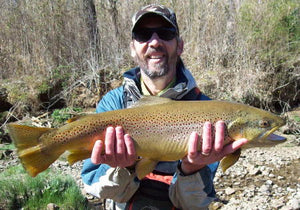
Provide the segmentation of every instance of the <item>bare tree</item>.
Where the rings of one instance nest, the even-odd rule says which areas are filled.
[[[97,15],[94,0],[83,0],[84,11],[85,19],[86,24],[88,29],[88,36],[90,41],[90,45],[92,49],[95,49],[96,53],[98,52],[98,43],[100,39],[99,35],[99,31],[97,25]]]

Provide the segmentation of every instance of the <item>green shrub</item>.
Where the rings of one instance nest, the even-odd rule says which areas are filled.
[[[59,109],[55,109],[51,115],[52,118],[55,125],[59,125],[59,124],[63,123],[69,119],[73,117],[77,114],[82,111],[82,108],[68,107],[67,108]]]
[[[38,175],[37,177],[33,178],[28,175],[21,166],[16,166],[8,169],[0,174],[0,209],[46,209],[47,204],[54,203],[62,209],[87,209],[87,205],[86,200],[81,193],[80,190],[75,181],[71,176],[52,172],[48,170]]]
[[[294,120],[299,123],[300,123],[300,116],[294,116]]]
[[[300,40],[300,16],[299,3],[295,0],[280,1],[276,0],[271,1],[260,2],[254,1],[247,1],[242,5],[240,13],[240,20],[239,24],[242,34],[251,46],[254,51],[256,58],[267,63],[275,68],[281,66],[291,65],[290,61],[295,62],[294,55],[299,54]]]

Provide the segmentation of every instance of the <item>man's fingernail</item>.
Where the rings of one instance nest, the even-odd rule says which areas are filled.
[[[202,152],[200,153],[204,156],[209,156],[211,154],[206,152]]]

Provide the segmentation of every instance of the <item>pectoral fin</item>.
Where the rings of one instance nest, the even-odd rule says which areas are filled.
[[[143,158],[145,159],[141,159],[137,164],[135,169],[136,173],[137,176],[140,180],[145,177],[145,176],[153,171],[158,162],[159,161],[154,161],[149,159]]]
[[[220,165],[222,169],[223,172],[227,171],[226,170],[237,162],[239,158],[241,153],[241,149],[236,150],[234,153],[228,155],[222,159]]]

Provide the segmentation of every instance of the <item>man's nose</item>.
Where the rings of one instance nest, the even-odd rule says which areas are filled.
[[[153,47],[156,47],[160,45],[161,44],[161,40],[156,32],[154,32],[151,37],[149,41],[149,45]]]

